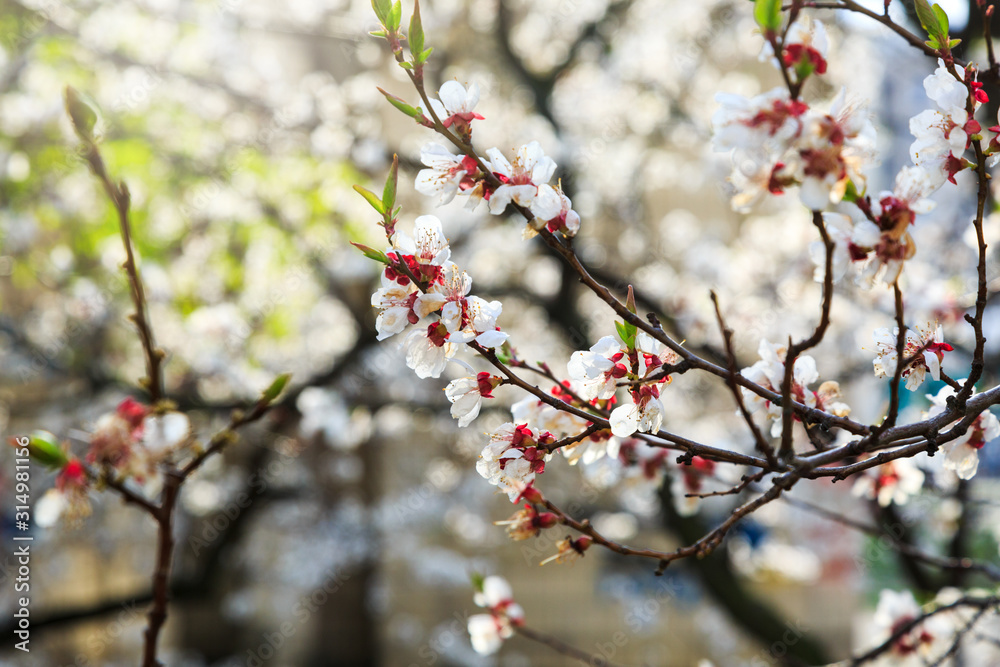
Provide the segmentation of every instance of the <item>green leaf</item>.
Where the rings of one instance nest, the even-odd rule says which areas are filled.
[[[850,203],[857,202],[860,198],[860,194],[859,194],[853,181],[852,180],[848,180],[843,197],[843,201]]]
[[[948,35],[950,28],[948,16],[945,11],[941,8],[939,4],[934,4],[932,8],[934,14],[938,22],[940,29],[939,36],[943,37]]]
[[[476,592],[483,592],[485,577],[481,574],[477,572],[470,573],[471,582]]]
[[[370,259],[389,265],[390,261],[386,254],[380,251],[365,245],[355,242],[351,242],[352,245],[361,250],[364,255]]]
[[[428,59],[433,50],[433,47],[429,47],[420,54],[420,62],[423,63],[427,62]]]
[[[397,0],[393,5],[388,17],[387,28],[391,31],[397,31],[400,25],[402,13],[401,0]]]
[[[413,64],[409,62],[405,61],[398,63],[401,68],[408,70],[412,70],[413,68]]]
[[[362,195],[377,212],[383,215],[385,214],[385,209],[383,206],[381,201],[377,195],[363,187],[359,185],[354,185],[353,187],[355,191]]]
[[[276,378],[267,389],[264,390],[261,397],[261,401],[265,403],[271,403],[279,396],[286,386],[292,375],[291,373],[283,373]]]
[[[386,25],[391,11],[391,4],[390,0],[372,0],[372,6],[377,16],[384,27]]]
[[[782,23],[781,12],[781,0],[755,0],[754,13],[754,17],[757,23],[766,34],[776,34],[780,28]]]
[[[509,364],[512,358],[512,354],[509,342],[505,341],[501,347],[495,351],[498,361],[505,365]]]
[[[382,198],[383,211],[392,211],[395,204],[395,200],[396,196],[398,179],[398,155],[394,154],[392,166],[384,187]]]
[[[949,48],[953,48],[960,44],[963,41],[960,39],[953,39],[948,42],[948,44]]]
[[[64,90],[64,98],[66,110],[72,121],[73,126],[76,133],[83,142],[93,143],[93,130],[98,120],[98,116],[94,108],[80,93],[70,86],[66,86]]]
[[[423,116],[422,112],[416,107],[410,105],[400,98],[380,88],[376,88],[385,96],[388,102],[408,116],[418,119]]]
[[[369,32],[370,35],[375,37],[382,38],[386,38],[388,33],[384,30],[376,30],[378,31],[373,31]]]
[[[415,62],[422,63],[421,56],[424,50],[424,44],[425,38],[422,26],[419,4],[419,0],[415,0],[414,10],[410,20],[408,36],[407,38],[410,50]]]
[[[623,343],[630,349],[634,349],[635,345],[635,338],[637,334],[637,326],[628,323],[616,321],[615,326],[618,334]]]
[[[927,0],[915,0],[914,3],[915,10],[919,21],[929,37],[934,38],[941,34],[941,27],[939,23],[938,18]]]
[[[62,469],[68,462],[68,457],[53,434],[46,431],[35,431],[29,437],[29,443],[27,447],[29,451],[29,456],[35,461],[51,469]]]

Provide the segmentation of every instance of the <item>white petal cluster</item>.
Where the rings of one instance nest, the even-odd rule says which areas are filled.
[[[823,382],[817,390],[810,390],[809,385],[817,380],[819,376],[814,357],[803,355],[796,358],[792,373],[791,395],[794,400],[807,406],[822,410],[837,416],[847,416],[850,412],[850,406],[838,400],[841,396],[838,383],[831,381]],[[766,340],[761,340],[758,350],[759,360],[750,367],[741,370],[742,375],[753,382],[780,395],[785,371],[786,346],[773,344]],[[751,413],[761,413],[771,420],[771,433],[773,437],[779,437],[783,430],[781,405],[768,400],[745,388],[741,388],[744,403]]]
[[[513,599],[511,587],[506,580],[498,576],[491,576],[483,579],[482,590],[474,596],[475,603],[490,610],[490,614],[477,614],[469,617],[467,627],[474,650],[481,655],[492,655],[502,646],[503,641],[513,635],[513,626],[522,624],[524,617],[523,609]]]
[[[944,444],[941,448],[945,451],[944,468],[954,471],[959,478],[965,480],[973,479],[978,469],[979,452],[986,444],[1000,436],[1000,421],[988,409],[976,417],[964,434]],[[945,386],[935,395],[926,395],[933,405],[923,416],[929,418],[942,414],[947,408],[947,399],[955,394],[955,390],[949,386]],[[948,426],[958,423],[957,419]],[[964,384],[964,380],[959,380],[959,384]],[[947,426],[940,431],[946,432]]]
[[[502,425],[490,435],[490,441],[483,450],[476,465],[476,472],[506,493],[513,503],[522,489],[534,480],[536,472],[544,471],[544,461],[547,456],[541,453],[535,446],[542,437],[551,440],[551,435],[546,433],[539,435],[525,425],[517,425],[509,422]]]
[[[922,384],[928,372],[934,380],[940,380],[940,366],[944,352],[952,350],[951,346],[944,343],[942,326],[929,325],[906,330],[903,358],[908,359],[919,353],[916,359],[903,369],[901,375],[906,381],[905,385],[908,390],[912,391]],[[873,332],[876,355],[873,364],[876,377],[894,377],[899,356],[896,348],[899,329],[895,326],[893,329],[881,328]]]
[[[852,489],[852,493],[857,496],[876,500],[880,506],[887,507],[891,504],[902,505],[906,504],[910,498],[920,492],[923,487],[925,475],[911,459],[901,458],[884,464],[859,476]]]
[[[717,150],[733,150],[733,170],[730,180],[736,190],[731,203],[735,210],[745,211],[767,193],[778,194],[797,184],[802,204],[813,210],[824,210],[829,204],[841,202],[850,181],[860,190],[864,189],[866,168],[876,163],[875,131],[864,105],[847,97],[843,88],[826,113],[814,110],[799,100],[792,100],[785,89],[779,88],[752,98],[723,94],[715,97],[722,106],[713,117],[713,144]]]
[[[416,218],[413,238],[401,230],[394,233],[391,247],[387,255],[393,263],[383,271],[380,288],[372,295],[371,305],[379,310],[376,326],[379,341],[408,330],[403,342],[407,364],[421,378],[438,377],[463,344],[473,342],[490,349],[503,345],[509,335],[499,329],[497,321],[503,309],[500,301],[487,301],[471,294],[472,278],[450,260],[451,251],[438,218],[428,215]],[[413,281],[411,276],[426,284],[422,292]]]
[[[954,182],[954,174],[962,168],[962,157],[969,145],[970,135],[979,131],[979,125],[968,113],[967,102],[970,98],[969,91],[964,81],[965,71],[956,67],[957,79],[940,59],[938,68],[924,80],[924,88],[927,95],[935,103],[936,108],[925,110],[910,119],[909,128],[915,139],[910,148],[910,155],[914,164],[926,171],[935,189],[949,181]],[[973,109],[979,105],[973,95]]]

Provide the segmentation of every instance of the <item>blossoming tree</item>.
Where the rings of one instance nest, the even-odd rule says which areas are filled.
[[[564,362],[522,357],[517,339],[504,329],[503,303],[473,294],[475,267],[456,264],[440,218],[423,214],[410,222],[398,204],[399,166],[395,159],[381,195],[356,187],[378,216],[386,241],[384,249],[354,244],[381,267],[380,286],[371,298],[378,341],[397,341],[416,377],[442,386],[460,428],[473,426],[488,401],[508,392],[514,396],[510,420],[486,435],[474,470],[516,506],[509,518],[496,521],[514,541],[533,540],[546,528],[567,532],[541,564],[572,562],[597,549],[649,562],[651,575],[662,575],[673,562],[709,556],[743,520],[802,486],[842,480],[883,509],[903,504],[928,483],[921,466],[934,456],[958,488],[976,476],[980,454],[1000,433],[1000,424],[989,409],[1000,402],[996,374],[986,366],[988,280],[985,217],[991,198],[989,169],[1000,154],[1000,126],[985,130],[976,118],[1000,72],[987,31],[988,66],[961,60],[944,11],[921,0],[914,4],[925,39],[890,18],[888,0],[881,14],[851,0],[827,3],[755,1],[752,10],[761,38],[761,56],[780,75],[783,85],[752,98],[718,91],[712,138],[714,149],[732,154],[731,207],[744,212],[780,196],[799,198],[803,224],[815,228],[816,241],[800,249],[822,290],[810,334],[756,341],[758,360],[741,370],[723,294],[705,293],[717,325],[718,355],[693,349],[637,296],[627,276],[612,283],[595,278],[573,242],[586,224],[556,175],[558,166],[537,140],[509,152],[477,146],[474,129],[490,121],[477,111],[479,86],[449,80],[434,94],[424,84],[433,49],[426,47],[418,2],[404,31],[400,1],[372,0],[383,38],[415,89],[412,102],[382,91],[388,102],[437,138],[422,149],[414,189],[444,208],[462,201],[468,209],[519,219],[525,243],[543,243],[615,317],[614,328]],[[137,327],[146,359],[148,404],[129,399],[96,423],[86,454],[74,457],[48,434],[35,434],[27,448],[36,459],[59,472],[56,485],[35,509],[40,523],[85,515],[90,492],[111,491],[152,516],[160,535],[143,666],[157,666],[157,639],[167,613],[167,585],[172,559],[172,513],[181,486],[204,462],[234,440],[236,429],[263,416],[289,380],[282,375],[222,431],[199,444],[187,417],[163,396],[161,364],[132,247],[128,189],[108,176],[92,133],[91,108],[69,89],[66,102],[88,163],[118,212]],[[924,87],[930,106],[911,117],[910,163],[901,167],[890,191],[870,191],[870,169],[878,160],[876,126],[862,101],[843,88],[829,101],[806,96],[807,85],[827,75],[829,42],[824,25],[811,14],[818,7],[859,14],[898,33],[928,65]],[[1000,568],[986,560],[943,554],[892,535],[888,546],[931,571],[970,573],[989,588],[936,589],[920,604],[910,591],[884,590],[879,597],[874,642],[853,656],[853,664],[945,664],[961,651],[992,651],[981,629],[998,621]],[[545,485],[547,467],[589,465],[604,459],[618,460],[631,474],[667,484],[678,516],[694,515],[707,503],[730,503],[723,521],[673,551],[621,544],[553,500]],[[919,252],[911,232],[932,209],[936,191],[957,186],[961,178],[975,182],[976,298],[960,325],[973,331],[968,367],[954,378],[943,369],[955,351],[941,323],[914,320],[907,307],[907,262]],[[891,292],[893,306],[865,349],[890,396],[877,421],[857,421],[838,381],[837,359],[811,356],[831,330],[834,307],[857,289]],[[502,576],[474,577],[475,603],[486,610],[467,619],[475,651],[491,655],[516,634],[588,663],[601,659],[545,633]],[[731,442],[704,441],[675,431],[663,399],[675,378],[700,374],[726,388],[745,431]],[[920,420],[902,421],[906,393],[925,391],[930,381],[943,382]],[[878,530],[845,516],[838,519],[862,532]],[[462,375],[445,384],[441,375],[456,368]],[[987,23],[993,8],[980,4]]]

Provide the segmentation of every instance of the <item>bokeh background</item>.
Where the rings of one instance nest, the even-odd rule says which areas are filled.
[[[475,572],[508,577],[532,627],[627,664],[692,665],[706,657],[721,665],[783,664],[793,652],[817,664],[843,658],[871,638],[871,616],[878,589],[974,584],[959,577],[921,580],[876,540],[792,502],[776,502],[756,514],[711,558],[671,566],[661,578],[649,564],[594,549],[575,564],[537,566],[564,534],[553,528],[537,540],[515,543],[490,522],[507,518],[513,508],[473,471],[487,432],[507,419],[517,392],[501,390],[473,426],[460,432],[449,416],[441,380],[419,381],[406,367],[394,341],[376,344],[371,298],[378,270],[347,242],[384,245],[373,214],[351,185],[379,188],[395,152],[400,155],[404,228],[420,213],[440,215],[457,261],[474,276],[476,294],[505,302],[501,321],[524,360],[547,360],[560,375],[570,354],[613,332],[612,316],[539,242],[522,242],[520,222],[431,202],[412,191],[421,146],[434,138],[387,105],[375,86],[412,101],[416,97],[382,43],[366,35],[377,24],[366,0],[105,0],[0,0],[0,429],[5,437],[43,427],[81,448],[94,421],[131,393],[143,370],[141,348],[124,317],[130,307],[114,213],[78,155],[60,95],[69,83],[101,106],[102,149],[110,171],[131,189],[135,235],[158,343],[168,351],[167,393],[209,434],[283,371],[295,374],[282,406],[191,481],[182,498],[170,618],[163,641],[165,664],[186,666],[457,665],[576,665],[545,647],[514,638],[492,659],[473,654],[465,629]],[[620,288],[632,282],[641,303],[691,347],[716,355],[721,346],[707,291],[718,291],[743,365],[754,362],[758,341],[811,332],[820,294],[808,253],[815,231],[793,194],[742,216],[728,205],[729,157],[710,150],[710,121],[718,91],[751,95],[781,84],[778,73],[757,58],[761,45],[748,2],[737,0],[425,0],[421,9],[432,55],[429,88],[456,77],[483,90],[474,143],[506,151],[534,139],[560,164],[559,174],[584,222],[575,246],[595,275]],[[0,665],[133,665],[139,653],[156,535],[148,518],[108,495],[95,497],[95,514],[78,527],[37,530],[32,575],[33,650],[28,656],[0,646]],[[872,23],[820,12],[831,33],[830,73],[806,87],[806,99],[822,104],[843,86],[871,102],[883,163],[870,173],[872,193],[887,188],[908,157],[907,119],[929,105],[920,83],[935,63]],[[733,507],[733,498],[706,499],[695,517],[678,516],[669,490],[676,466],[651,480],[609,459],[569,467],[559,456],[544,473],[545,493],[618,540],[668,549],[691,541]],[[1000,456],[988,447],[974,484],[957,487],[933,458],[920,461],[930,480],[921,495],[889,516],[851,493],[850,483],[799,485],[792,497],[862,520],[894,520],[920,545],[998,560]],[[939,319],[958,348],[945,370],[967,368],[971,333],[959,319],[973,299],[975,257],[968,224],[975,199],[970,181],[959,180],[914,231],[919,254],[906,268],[913,320]],[[891,292],[838,287],[833,330],[815,354],[822,377],[839,379],[858,420],[873,420],[887,403],[886,385],[871,374],[871,330],[891,324]],[[664,391],[668,429],[719,446],[752,447],[723,383],[689,374]],[[13,607],[9,488],[13,452],[0,449],[2,625]],[[972,58],[979,54],[981,29],[958,1],[944,3]],[[1000,308],[990,302],[986,383],[997,382]],[[905,418],[917,418],[927,404],[922,391],[906,395]],[[54,481],[38,469],[32,477],[36,498]],[[989,216],[988,240],[1000,236],[1000,217]]]

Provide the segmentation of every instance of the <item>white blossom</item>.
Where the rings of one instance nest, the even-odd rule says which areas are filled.
[[[962,435],[946,443],[942,447],[946,454],[943,464],[945,469],[953,470],[960,479],[967,480],[972,479],[978,470],[979,452],[986,444],[1000,436],[1000,421],[988,409],[978,415]],[[935,395],[926,395],[933,405],[925,415],[925,419],[936,416],[946,411],[948,398],[955,395],[955,390],[949,386],[945,386]],[[957,418],[950,426],[959,422]],[[959,380],[959,384],[964,384],[964,380]],[[940,430],[946,433],[946,428]]]
[[[493,172],[499,176],[502,183],[490,196],[489,203],[490,212],[496,215],[502,214],[508,205],[512,202],[529,209],[538,217],[542,217],[546,214],[555,215],[558,211],[553,212],[553,202],[547,198],[536,203],[539,187],[548,183],[557,168],[555,162],[545,155],[538,141],[533,141],[519,148],[512,163],[507,160],[497,148],[488,149],[487,153]]]

